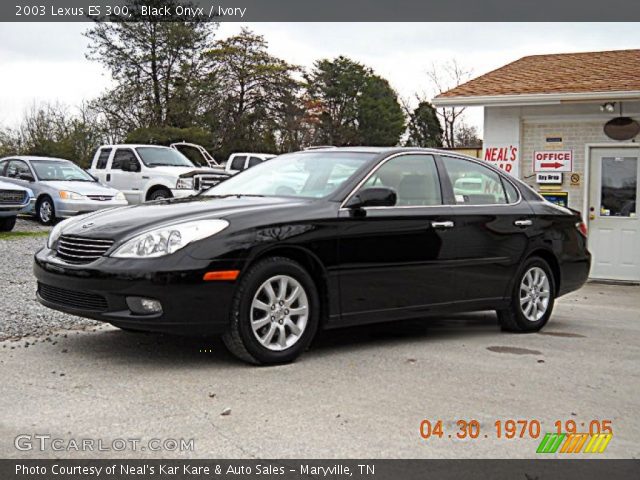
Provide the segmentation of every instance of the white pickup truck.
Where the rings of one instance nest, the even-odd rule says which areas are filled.
[[[166,198],[175,198],[187,197],[216,184],[230,176],[223,168],[207,168],[197,167],[185,156],[176,149],[162,146],[130,144],[120,144],[116,145],[102,145],[95,153],[89,172],[102,183],[122,191],[130,204],[134,204]]]

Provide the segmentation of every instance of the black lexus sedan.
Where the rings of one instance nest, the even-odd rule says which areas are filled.
[[[38,300],[50,308],[110,323],[125,330],[167,332],[181,334],[220,334],[229,350],[242,359],[259,365],[292,361],[306,349],[319,328],[332,328],[466,311],[495,310],[502,329],[514,332],[536,332],[550,319],[555,298],[581,287],[587,279],[591,259],[586,247],[586,227],[577,213],[547,202],[525,184],[477,159],[438,150],[352,147],[312,150],[283,155],[247,170],[192,198],[163,200],[142,205],[118,208],[66,220],[53,228],[46,246],[35,255]]]

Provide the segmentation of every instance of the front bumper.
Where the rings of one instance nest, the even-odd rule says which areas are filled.
[[[0,217],[9,217],[16,216],[23,213],[29,213],[32,208],[32,202],[30,201],[29,203],[18,205],[0,205]]]
[[[190,189],[171,189],[171,193],[174,199],[175,198],[184,198],[192,196],[198,194],[199,192],[198,190]]]
[[[89,200],[68,200],[56,199],[54,202],[56,218],[67,218],[82,214],[110,208],[127,206],[128,202],[125,200],[111,200],[107,201]]]
[[[207,282],[202,281],[204,273],[211,270],[237,268],[235,262],[226,261],[214,262],[193,259],[187,255],[167,261],[162,259],[132,260],[103,257],[88,265],[70,265],[57,258],[52,250],[45,248],[36,253],[34,261],[34,273],[38,281],[37,301],[50,308],[79,316],[110,323],[119,327],[150,331],[187,335],[205,335],[222,333],[226,329],[230,316],[230,306],[236,282],[223,281]],[[126,297],[141,297],[159,300],[162,305],[162,314],[141,315],[133,313],[127,305]],[[56,293],[52,298],[51,289]]]

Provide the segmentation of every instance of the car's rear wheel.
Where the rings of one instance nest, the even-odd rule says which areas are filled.
[[[553,310],[555,293],[555,284],[552,272],[547,262],[540,257],[531,257],[525,261],[518,273],[512,294],[509,308],[497,311],[499,321],[503,330],[521,333],[534,332],[540,330],[548,321]]]
[[[242,360],[256,364],[274,364],[292,362],[306,349],[316,333],[319,320],[319,299],[314,281],[305,269],[295,261],[284,257],[271,257],[254,264],[242,277],[233,299],[230,324],[228,329],[223,336],[223,340],[229,351]]]
[[[50,197],[46,196],[39,201],[37,206],[36,213],[38,220],[44,225],[52,225],[55,221],[55,208],[53,202]]]
[[[0,218],[0,231],[3,232],[8,232],[12,231],[15,225],[17,217],[13,216],[14,217],[8,217]]]

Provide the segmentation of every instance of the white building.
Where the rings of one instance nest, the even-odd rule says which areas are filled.
[[[547,198],[580,211],[589,227],[589,248],[593,255],[591,278],[640,281],[640,218],[637,206],[640,165],[639,126],[636,120],[640,120],[640,50],[617,51],[529,56],[472,80],[438,96],[432,102],[437,107],[484,106],[484,143],[483,158],[495,164],[528,183]],[[605,131],[605,124],[616,117],[626,117],[610,127]]]

